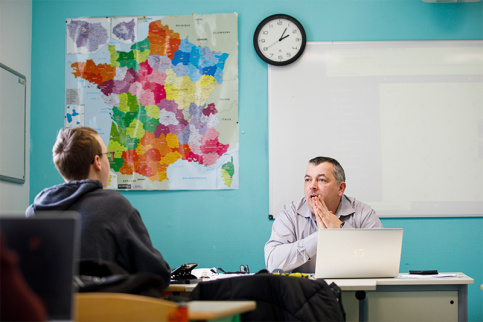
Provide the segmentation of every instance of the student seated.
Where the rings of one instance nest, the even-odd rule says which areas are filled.
[[[106,190],[110,173],[110,162],[113,158],[113,152],[108,152],[104,143],[96,131],[88,127],[79,127],[60,131],[53,148],[53,160],[55,165],[65,182],[43,190],[35,197],[34,202],[26,211],[26,217],[38,215],[43,211],[67,210],[76,211],[80,214],[80,223],[81,235],[80,260],[100,260],[116,263],[129,273],[146,272],[153,273],[160,276],[168,287],[170,280],[171,269],[159,251],[153,247],[149,234],[138,212],[124,196],[114,190]]]

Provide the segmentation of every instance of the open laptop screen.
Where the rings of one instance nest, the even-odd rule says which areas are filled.
[[[389,277],[397,277],[399,273],[403,233],[403,229],[399,228],[395,229],[322,229],[318,231],[318,243],[317,250],[315,278],[366,278]]]
[[[78,242],[77,213],[71,212],[53,213],[49,212],[33,218],[26,218],[19,216],[0,216],[0,229],[5,239],[8,248],[16,252],[19,258],[19,265],[24,278],[32,289],[43,301],[46,307],[49,320],[72,320],[73,292],[73,277],[75,272],[78,253]]]

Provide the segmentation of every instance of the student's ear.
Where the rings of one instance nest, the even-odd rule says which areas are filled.
[[[343,194],[346,188],[346,184],[345,182],[341,182],[339,185],[339,191],[338,195],[340,198]]]
[[[100,171],[101,169],[101,164],[100,157],[101,156],[97,155],[94,157],[94,161],[92,165],[93,165],[96,170]]]

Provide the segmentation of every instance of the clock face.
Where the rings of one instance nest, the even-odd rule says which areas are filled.
[[[258,26],[254,35],[254,46],[257,53],[265,62],[274,65],[287,65],[297,60],[302,54],[305,48],[306,42],[306,35],[303,27],[296,19],[290,16],[282,14],[278,14],[265,18]]]

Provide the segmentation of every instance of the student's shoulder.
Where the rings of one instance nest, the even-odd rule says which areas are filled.
[[[117,205],[115,204],[126,205],[131,205],[131,204],[127,198],[117,191],[113,190],[102,189],[102,190],[97,191],[97,194],[102,197],[105,202],[110,204]]]
[[[103,189],[102,188],[102,193],[107,197],[109,197],[115,199],[123,199],[127,200],[127,198],[119,192],[115,190]]]

